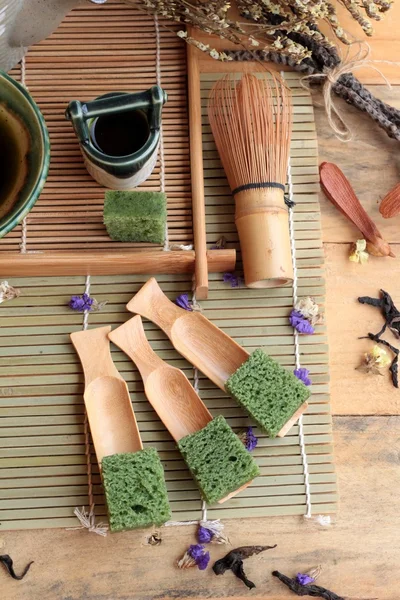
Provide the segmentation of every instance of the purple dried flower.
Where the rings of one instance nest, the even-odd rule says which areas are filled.
[[[193,559],[197,561],[198,558],[203,554],[204,550],[204,546],[200,544],[195,544],[197,545],[190,545],[188,551],[187,550],[188,553]]]
[[[314,328],[309,321],[305,318],[303,316],[300,312],[293,309],[290,314],[289,319],[291,326],[295,328],[300,334],[312,335],[315,332]]]
[[[211,246],[211,249],[215,249],[214,250],[218,249],[222,249],[226,248],[226,238],[223,236],[217,240],[215,244]]]
[[[204,546],[200,544],[191,545],[190,546],[187,552],[191,558],[195,561],[197,565],[200,570],[204,570],[207,568],[210,558],[209,552],[204,552]]]
[[[201,544],[210,543],[214,535],[212,531],[209,529],[200,525],[199,526],[197,532],[197,536],[198,540]]]
[[[305,586],[307,585],[315,582],[315,578],[307,574],[304,574],[298,573],[296,577],[297,582],[301,585]]]
[[[85,293],[81,296],[72,296],[69,305],[70,309],[80,312],[89,311],[93,308],[94,299],[89,296],[89,295]]]
[[[207,550],[196,562],[199,569],[200,570],[205,570],[207,567],[209,563],[210,559],[210,554]]]
[[[250,452],[255,449],[258,443],[258,439],[253,432],[253,429],[250,425],[247,429],[245,438],[245,442],[244,442],[246,450]]]
[[[227,272],[223,274],[223,281],[226,283],[230,283],[231,287],[234,288],[240,287],[240,286],[243,282],[242,278],[233,274],[234,273],[232,273]]]
[[[309,370],[305,368],[294,369],[294,375],[300,380],[307,386],[313,385],[312,384],[312,382],[308,376],[309,376]]]
[[[193,311],[193,309],[189,300],[188,295],[189,294],[183,294],[176,297],[175,302],[178,306],[185,310],[189,311]]]

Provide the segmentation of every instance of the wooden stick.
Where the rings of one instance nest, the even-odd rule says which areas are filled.
[[[189,101],[188,105],[189,111],[190,149],[191,165],[193,221],[194,244],[196,252],[195,277],[195,291],[197,299],[204,299],[208,297],[208,274],[206,240],[206,225],[204,191],[203,166],[202,133],[200,80],[199,66],[196,47],[188,44],[187,52],[188,89]]]
[[[20,254],[4,252],[0,254],[0,278],[7,277],[32,277],[41,276],[46,272],[46,276],[91,275],[155,274],[191,273],[195,271],[195,251],[189,251],[145,252],[58,252],[49,252],[30,254]],[[221,272],[234,270],[236,259],[236,251],[232,249],[208,250],[205,255],[206,263],[206,272]]]

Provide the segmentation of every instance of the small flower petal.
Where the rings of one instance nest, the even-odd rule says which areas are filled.
[[[207,550],[196,562],[199,569],[200,570],[205,570],[207,567],[209,563],[210,559],[210,554]]]
[[[231,287],[233,288],[237,288],[241,286],[243,282],[242,278],[233,274],[234,273],[232,273],[227,272],[223,274],[223,281],[226,283],[230,283]]]
[[[197,531],[197,536],[198,540],[201,544],[210,543],[214,535],[212,531],[211,531],[207,528],[201,525],[199,525],[199,527]]]
[[[296,577],[297,582],[301,585],[304,586],[315,582],[315,578],[314,578],[307,574],[304,574],[298,573]]]
[[[189,294],[183,294],[176,297],[175,302],[179,307],[185,310],[189,311],[193,311],[193,309],[189,300],[188,295]]]
[[[202,555],[204,552],[205,547],[203,545],[199,544],[194,544],[196,545],[190,545],[188,551],[187,551],[190,556],[195,560],[199,559]]]
[[[349,260],[357,263],[364,264],[368,261],[369,255],[366,250],[367,246],[367,243],[365,239],[360,239],[362,240],[357,240],[355,244],[353,244],[351,253],[349,256]]]
[[[244,444],[246,449],[250,452],[255,449],[258,443],[258,439],[253,432],[253,427],[249,426],[246,431],[245,444]]]
[[[304,318],[302,314],[298,310],[293,309],[290,314],[289,319],[290,324],[296,329],[299,333],[307,335],[311,335],[315,332],[314,328],[308,320]]]
[[[305,368],[294,369],[294,375],[307,386],[313,385],[311,379],[307,376],[309,376],[309,370]]]
[[[73,310],[80,312],[90,311],[93,307],[95,300],[85,293],[81,296],[72,296],[68,306]]]
[[[189,549],[188,549],[187,553],[190,557],[194,559],[200,571],[201,570],[205,570],[207,567],[210,560],[210,556],[209,552],[204,552],[204,546],[200,544],[190,545]]]

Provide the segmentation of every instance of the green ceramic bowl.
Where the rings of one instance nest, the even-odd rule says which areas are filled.
[[[27,90],[4,72],[0,70],[0,109],[17,117],[21,122],[27,138],[28,153],[27,158],[27,173],[23,185],[11,206],[0,219],[0,238],[4,236],[23,220],[35,204],[45,183],[48,172],[50,160],[50,145],[48,133],[42,114]]]

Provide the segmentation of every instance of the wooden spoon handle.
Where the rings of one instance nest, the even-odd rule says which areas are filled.
[[[166,297],[157,282],[155,278],[151,278],[127,304],[127,309],[132,312],[147,318],[157,325],[170,337],[172,327],[176,320],[186,312],[177,306]]]
[[[70,334],[71,340],[80,359],[84,371],[85,379],[85,388],[87,388],[91,382],[99,377],[108,376],[114,377],[122,379],[113,362],[110,351],[110,345],[108,335],[111,330],[111,325],[99,328],[76,332]]]
[[[132,360],[136,364],[145,384],[150,374],[157,369],[165,366],[164,361],[158,357],[151,347],[146,337],[141,317],[137,315],[118,328],[108,334],[109,339],[125,352]]]

